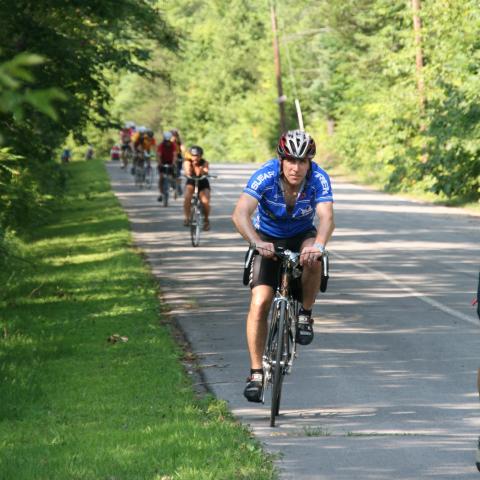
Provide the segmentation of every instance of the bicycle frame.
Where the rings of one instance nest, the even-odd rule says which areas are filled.
[[[277,248],[275,252],[281,261],[281,270],[279,286],[277,288],[273,302],[271,319],[266,347],[262,360],[264,372],[264,386],[266,387],[272,383],[273,379],[272,372],[276,366],[276,361],[274,362],[272,356],[272,349],[278,349],[278,339],[277,345],[273,345],[275,339],[272,337],[282,338],[286,333],[290,340],[285,347],[285,354],[283,359],[280,364],[282,376],[291,372],[293,362],[296,357],[296,335],[298,308],[298,302],[293,296],[291,289],[291,284],[294,279],[300,277],[301,273],[299,266],[299,262],[300,254],[292,251]],[[279,320],[278,316],[282,309],[282,303],[284,307],[283,311],[287,313],[282,321],[286,322],[283,326],[284,331],[277,335],[278,324]],[[264,388],[262,401],[264,402],[266,388]]]
[[[189,176],[185,175],[186,178],[194,181],[194,190],[191,201],[190,206],[190,223],[191,241],[193,246],[196,247],[199,245],[200,238],[201,224],[201,204],[199,198],[199,182],[203,179],[210,177],[209,175],[203,175],[199,177]]]
[[[150,176],[153,172],[150,162],[150,156],[148,152],[138,151],[136,155],[134,160],[135,172],[135,185],[141,188],[145,185],[149,188],[151,188],[153,178],[150,178]],[[148,180],[147,175],[149,175]]]
[[[170,190],[171,186],[174,190],[174,197],[176,200],[176,189],[174,171],[174,166],[169,164],[165,164],[160,166],[160,171],[163,177],[162,179],[163,201],[163,205],[167,208],[169,198]]]
[[[276,247],[275,254],[281,261],[279,285],[276,290],[272,305],[271,316],[265,350],[261,360],[264,372],[263,379],[262,401],[264,404],[266,391],[268,386],[272,386],[272,398],[271,405],[270,426],[274,428],[276,419],[279,414],[283,380],[284,376],[290,373],[297,354],[296,336],[298,326],[299,300],[295,296],[294,281],[301,277],[300,254],[287,249]],[[324,252],[322,259],[324,274],[328,276],[328,253]]]
[[[281,247],[275,247],[274,254],[280,261],[279,282],[275,291],[271,309],[266,342],[262,357],[263,379],[263,384],[261,400],[264,404],[267,387],[272,386],[272,394],[270,426],[274,428],[276,418],[279,414],[282,384],[285,375],[291,373],[294,360],[297,355],[297,346],[296,342],[299,308],[302,300],[298,295],[297,285],[295,281],[299,282],[303,271],[300,262],[301,254]],[[319,252],[317,259],[322,261],[322,267],[320,291],[326,291],[329,272],[329,259],[328,252],[324,251],[321,255]],[[259,253],[252,244],[245,257],[243,280],[244,285],[248,285],[254,255]]]
[[[131,147],[128,148],[121,151],[121,160],[123,168],[124,168],[128,167],[128,164],[133,161],[134,156]]]

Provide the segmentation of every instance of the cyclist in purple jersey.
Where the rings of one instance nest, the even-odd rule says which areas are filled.
[[[299,325],[296,341],[303,346],[309,344],[313,338],[311,311],[320,285],[322,268],[320,257],[334,229],[333,198],[330,180],[327,173],[312,161],[316,150],[314,139],[304,131],[296,130],[284,133],[280,138],[277,149],[278,157],[269,161],[253,174],[236,205],[232,218],[238,231],[259,253],[252,262],[250,274],[251,300],[247,321],[247,342],[250,355],[251,369],[244,394],[248,401],[261,402],[263,382],[262,356],[267,334],[267,317],[278,281],[279,262],[274,258],[274,245],[301,252],[302,278],[302,306],[299,313]],[[315,216],[319,218],[318,229],[314,225]]]

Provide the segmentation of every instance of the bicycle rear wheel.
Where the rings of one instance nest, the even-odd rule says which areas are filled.
[[[274,360],[275,360],[272,366],[272,394],[271,405],[270,426],[274,428],[276,418],[279,414],[282,387],[285,368],[287,360],[288,344],[287,317],[286,319],[287,311],[285,301],[282,301],[278,310],[278,320],[276,332],[273,332],[274,338],[271,346]]]
[[[166,174],[164,174],[163,179],[163,205],[164,207],[168,207],[169,195],[169,182],[168,175]]]
[[[192,246],[197,247],[199,244],[200,236],[201,220],[200,209],[198,203],[193,203],[191,207],[190,228]]]

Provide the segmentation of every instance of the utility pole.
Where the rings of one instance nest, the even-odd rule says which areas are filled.
[[[423,67],[422,34],[422,27],[420,15],[421,5],[421,0],[412,0],[413,21],[416,53],[416,65],[417,85],[418,97],[420,112],[420,135],[423,135],[426,129],[425,120],[425,88],[423,72]],[[422,147],[421,163],[427,163],[428,157],[426,145]]]
[[[421,32],[422,28],[420,16],[421,0],[412,0],[413,20],[416,51],[416,62],[417,84],[421,114],[423,115],[425,108],[425,89],[423,75],[423,60],[422,41]]]
[[[286,131],[285,107],[284,103],[285,103],[286,98],[283,93],[282,82],[280,57],[278,37],[277,29],[277,25],[276,14],[274,4],[274,0],[270,0],[271,12],[271,17],[273,37],[273,43],[275,66],[275,71],[277,87],[278,96],[277,101],[279,106],[280,124],[280,134]]]

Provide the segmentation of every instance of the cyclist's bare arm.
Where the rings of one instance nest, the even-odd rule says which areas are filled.
[[[184,172],[185,176],[191,177],[192,175],[192,162],[187,160],[188,161],[185,161],[183,166],[184,168]]]
[[[195,175],[194,166],[192,161],[185,161],[184,164],[184,175],[187,177],[192,177],[196,176],[199,177],[204,176],[208,176],[209,170],[209,165],[207,161],[205,161],[205,165],[203,165],[200,169],[200,171],[199,175]]]
[[[208,175],[209,171],[209,165],[208,161],[205,161],[205,164],[202,166],[201,175]]]
[[[258,201],[253,197],[245,193],[242,193],[238,201],[232,216],[233,223],[242,237],[252,245],[253,243],[260,254],[261,255],[270,258],[274,257],[274,247],[272,243],[263,241],[256,232],[252,224],[251,217],[258,205]]]
[[[301,262],[302,265],[310,261],[312,262],[319,259],[318,255],[321,247],[325,248],[335,228],[334,220],[333,203],[331,202],[323,202],[316,205],[316,213],[319,219],[315,241],[313,245],[304,247],[302,251]]]

